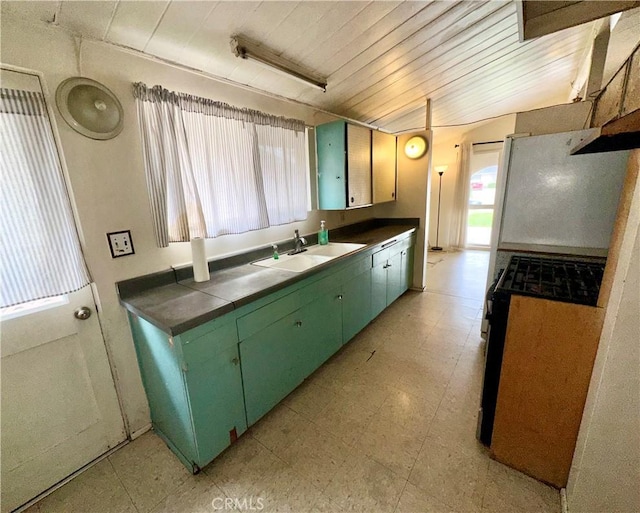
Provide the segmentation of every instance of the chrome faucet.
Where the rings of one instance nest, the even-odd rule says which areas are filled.
[[[307,240],[299,235],[299,231],[297,228],[294,232],[294,249],[287,254],[294,255],[305,251],[307,250],[303,247],[307,245]]]

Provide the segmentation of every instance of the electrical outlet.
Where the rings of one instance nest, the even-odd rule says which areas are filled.
[[[107,233],[109,245],[111,252],[112,258],[117,258],[123,256],[130,255],[135,253],[132,241],[130,230]]]

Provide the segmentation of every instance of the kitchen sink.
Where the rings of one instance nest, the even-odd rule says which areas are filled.
[[[330,243],[327,245],[316,245],[308,248],[308,254],[333,257],[331,258],[339,257],[357,250],[365,246],[365,244],[345,243]]]
[[[365,246],[364,244],[341,243],[330,243],[323,246],[318,245],[310,247],[305,251],[294,255],[282,254],[277,260],[272,257],[251,263],[252,265],[295,272],[304,272],[316,266],[352,252]]]

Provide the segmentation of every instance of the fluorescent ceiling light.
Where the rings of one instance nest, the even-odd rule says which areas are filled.
[[[311,85],[325,92],[327,85],[326,80],[312,75],[295,64],[279,56],[263,47],[248,41],[240,36],[231,37],[231,47],[234,54],[238,57],[251,60],[264,66],[270,69],[281,73],[308,85]]]

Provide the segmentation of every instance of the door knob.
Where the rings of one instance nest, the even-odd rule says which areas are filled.
[[[84,320],[88,319],[91,315],[91,311],[88,307],[84,306],[79,308],[74,311],[74,317],[80,320]]]

